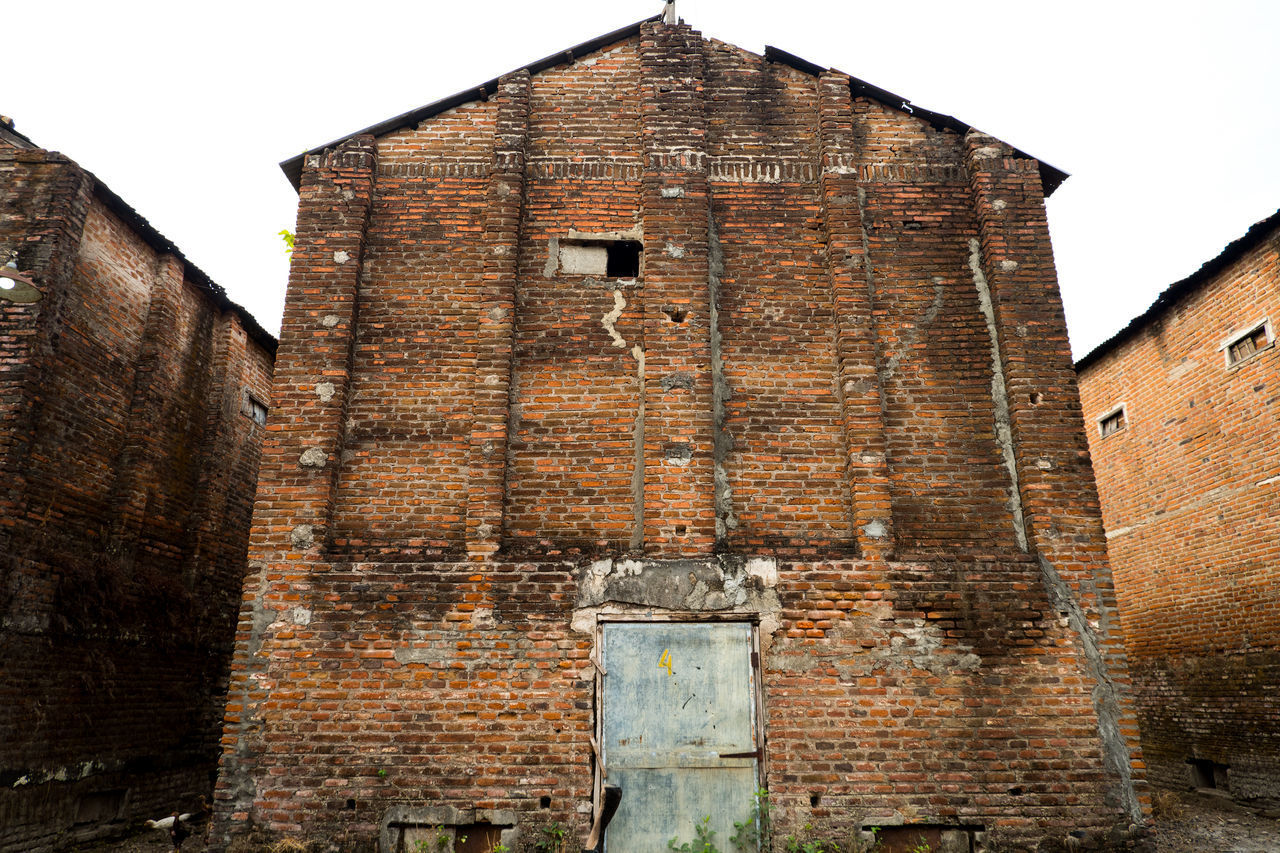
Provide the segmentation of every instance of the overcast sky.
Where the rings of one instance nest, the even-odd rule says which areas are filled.
[[[994,135],[1072,175],[1047,204],[1075,356],[1080,357],[1144,310],[1167,285],[1189,274],[1280,204],[1280,3],[1270,0],[1013,2],[757,0],[678,0],[678,13],[705,34],[760,53],[767,43],[866,80]],[[472,0],[468,2],[156,2],[45,2],[10,4],[3,14],[1,111],[40,146],[61,151],[98,175],[274,333],[279,328],[288,264],[277,231],[293,227],[297,196],[276,165],[283,159],[659,12],[661,0]]]

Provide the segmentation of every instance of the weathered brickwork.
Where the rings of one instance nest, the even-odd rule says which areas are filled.
[[[0,250],[18,252],[18,266],[40,289],[40,301],[14,303],[0,291],[0,712],[0,851],[48,851],[180,807],[194,807],[211,789],[263,427],[244,414],[249,396],[268,403],[275,342],[126,206],[72,161],[14,138],[0,139]]]
[[[1144,749],[1153,782],[1170,787],[1213,784],[1212,765],[1220,765],[1217,784],[1240,798],[1280,798],[1280,471],[1280,356],[1274,343],[1280,300],[1280,214],[1258,224],[1193,276],[1172,286],[1148,312],[1079,363],[1081,392],[1126,635]],[[1232,363],[1231,340],[1265,322],[1260,348]],[[1102,438],[1102,418],[1123,405],[1124,427]]]
[[[213,838],[219,850],[248,835],[322,837],[340,849],[396,850],[480,823],[527,843],[554,820],[584,834],[611,761],[603,724],[604,632],[617,622],[749,623],[758,646],[758,772],[785,830],[904,825],[1051,850],[1076,831],[1095,849],[1128,847],[1145,820],[1143,773],[1105,552],[1048,240],[1039,163],[954,121],[922,118],[847,76],[753,55],[680,25],[649,22],[488,84],[397,126],[350,138],[285,166],[300,176],[299,228],[228,705]]]

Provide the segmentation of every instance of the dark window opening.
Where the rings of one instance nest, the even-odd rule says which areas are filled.
[[[456,827],[455,842],[453,847],[454,853],[491,853],[496,846],[501,843],[501,832],[508,827],[484,823],[477,823],[468,825],[460,825]]]
[[[1199,788],[1227,790],[1228,786],[1228,776],[1229,766],[1215,762],[1209,759],[1188,758],[1187,762],[1190,766],[1193,787]]]
[[[1248,332],[1242,337],[1228,345],[1228,364],[1235,364],[1251,356],[1268,345],[1268,341],[1266,325],[1262,324]]]
[[[75,819],[75,824],[83,824],[107,822],[118,820],[127,794],[127,790],[111,790],[92,793],[81,796],[77,804]]]
[[[1099,427],[1101,436],[1105,438],[1126,428],[1127,423],[1125,409],[1122,407],[1105,416],[1099,420]]]
[[[606,276],[616,278],[630,278],[639,276],[640,266],[641,243],[634,241],[624,240],[606,244],[607,257],[606,270]]]

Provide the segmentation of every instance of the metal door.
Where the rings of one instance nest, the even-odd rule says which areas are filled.
[[[695,824],[709,816],[718,848],[728,851],[734,823],[749,817],[757,782],[758,739],[756,728],[752,627],[744,623],[607,623],[603,626],[602,727],[604,761],[608,783],[622,786],[622,800],[606,835],[607,853],[661,853],[671,838],[693,841]]]

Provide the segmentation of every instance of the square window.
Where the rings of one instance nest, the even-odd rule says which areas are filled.
[[[1273,342],[1269,320],[1264,320],[1229,338],[1220,348],[1224,350],[1227,366],[1232,366],[1244,361],[1267,347]]]
[[[635,278],[639,276],[642,251],[642,244],[636,240],[603,238],[594,239],[582,238],[561,241],[559,245],[558,270],[561,274],[598,276],[612,278]]]
[[[250,394],[246,392],[245,399],[245,403],[242,409],[242,414],[251,419],[258,425],[265,425],[267,419],[268,407],[262,402]]]
[[[1125,405],[1120,404],[1097,419],[1100,436],[1104,438],[1114,434],[1125,429],[1127,425],[1127,419]]]

